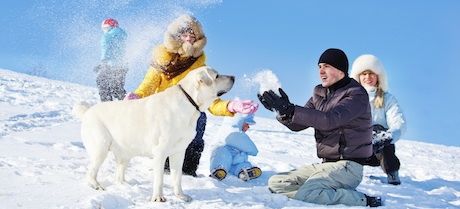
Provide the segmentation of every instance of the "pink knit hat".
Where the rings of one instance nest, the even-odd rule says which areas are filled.
[[[103,28],[108,27],[118,27],[118,21],[112,18],[108,18],[106,19],[101,23],[101,27]]]

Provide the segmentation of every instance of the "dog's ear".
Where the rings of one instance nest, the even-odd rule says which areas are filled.
[[[199,79],[199,83],[203,83],[208,86],[212,84],[213,80],[214,77],[212,77],[212,73],[210,73],[210,69],[208,68],[207,68],[201,72],[200,73]]]

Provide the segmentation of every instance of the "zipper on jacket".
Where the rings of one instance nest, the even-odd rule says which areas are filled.
[[[340,159],[344,159],[343,154],[344,154],[344,150],[346,146],[346,142],[344,133],[343,129],[340,129],[339,132],[340,136],[339,141],[339,149]]]
[[[326,107],[325,109],[327,102],[328,104],[329,98],[333,98],[332,97],[333,92],[328,89],[327,88],[324,96],[321,102],[320,103],[319,107],[317,109],[321,111],[326,111]]]

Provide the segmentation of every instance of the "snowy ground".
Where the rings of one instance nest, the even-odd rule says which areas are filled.
[[[247,208],[255,209],[264,208],[326,208],[347,207],[342,205],[328,206],[316,205],[288,199],[284,196],[271,194],[267,189],[267,179],[275,173],[289,170],[304,164],[317,163],[316,150],[311,130],[295,133],[288,130],[273,119],[255,117],[257,122],[248,132],[259,149],[259,155],[249,159],[265,172],[259,179],[245,183],[234,177],[229,177],[220,182],[208,177],[209,156],[212,149],[223,140],[218,134],[223,122],[222,118],[209,117],[205,137],[206,145],[198,172],[201,178],[183,177],[183,187],[185,192],[193,197],[193,202],[185,203],[173,197],[169,176],[165,177],[165,194],[168,201],[164,203],[149,202],[152,191],[151,159],[138,157],[132,160],[127,171],[127,185],[117,185],[113,183],[114,173],[114,164],[112,156],[107,159],[100,172],[99,179],[107,191],[96,191],[89,188],[83,180],[88,160],[79,133],[79,122],[71,114],[71,106],[78,101],[98,102],[96,89],[63,82],[29,76],[5,70],[0,71],[0,208],[101,208],[110,209],[133,208],[198,208],[202,209]],[[460,208],[460,147],[447,146],[404,140],[397,142],[397,154],[400,158],[402,165],[400,172],[402,183],[399,187],[381,183],[387,179],[379,168],[365,167],[365,177],[357,189],[371,195],[381,195],[386,199],[384,208]]]

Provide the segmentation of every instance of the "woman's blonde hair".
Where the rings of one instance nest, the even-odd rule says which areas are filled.
[[[374,106],[377,108],[382,108],[384,104],[384,92],[382,88],[381,88],[379,84],[379,79],[377,82],[376,95],[374,101]]]
[[[376,88],[376,93],[374,98],[373,103],[376,108],[382,108],[384,103],[384,91],[380,84],[380,76],[372,70],[371,69],[367,69],[363,71],[357,76],[364,74],[371,73],[376,75],[377,76],[377,80],[375,88]],[[359,81],[358,79],[358,83],[361,83],[360,79]]]

